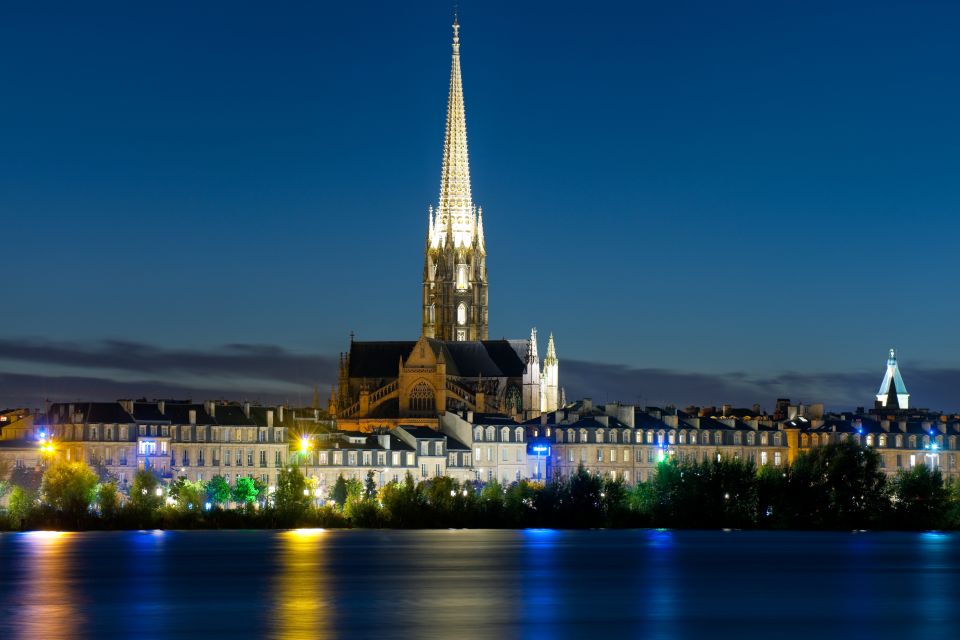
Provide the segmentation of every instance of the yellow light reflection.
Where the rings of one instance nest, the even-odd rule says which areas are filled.
[[[78,607],[80,596],[75,590],[75,580],[72,574],[72,558],[70,550],[70,538],[75,534],[59,531],[35,531],[23,534],[28,540],[30,574],[27,582],[28,588],[23,597],[23,608],[16,612],[19,637],[53,639],[75,637],[82,626],[82,614]]]
[[[326,581],[325,565],[323,561],[326,544],[324,529],[292,529],[278,535],[279,545],[280,566],[274,590],[277,625],[270,637],[284,639],[323,638],[332,637],[328,617],[329,588]]]

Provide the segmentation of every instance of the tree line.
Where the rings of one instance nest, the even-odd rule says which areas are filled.
[[[960,529],[960,482],[945,483],[939,470],[920,465],[900,472],[888,481],[875,450],[848,441],[804,452],[791,465],[757,467],[750,461],[729,459],[681,463],[670,459],[659,464],[650,480],[633,485],[588,473],[582,466],[570,476],[540,483],[522,480],[506,487],[494,481],[481,484],[440,477],[417,482],[408,474],[404,480],[378,487],[371,471],[364,481],[339,477],[323,504],[317,504],[315,486],[294,467],[281,469],[272,492],[258,480],[240,477],[232,487],[221,475],[202,483],[180,478],[165,486],[151,471],[138,471],[126,495],[82,462],[56,462],[42,473],[16,469],[0,489],[9,493],[7,509],[0,518],[0,526],[10,530],[44,528],[73,529],[353,527],[434,528],[473,528],[536,527],[569,528],[628,527],[799,529]]]

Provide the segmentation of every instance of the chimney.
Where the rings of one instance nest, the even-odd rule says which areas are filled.
[[[597,416],[595,419],[605,427],[609,427],[609,417],[605,415],[601,415],[603,416]]]
[[[206,404],[206,411],[211,417],[215,417],[215,407],[216,405],[214,401],[208,401],[204,404]]]
[[[164,414],[165,412],[165,401],[160,399],[157,403],[157,408],[158,406],[159,413]],[[132,412],[132,405],[129,411]]]
[[[189,424],[191,425],[195,425],[196,423],[197,413],[196,409],[189,409],[188,412],[188,416]]]
[[[245,402],[243,406],[243,410],[246,418],[250,419],[250,412],[251,406],[250,402]]]
[[[732,407],[730,404],[723,404],[722,407],[722,416],[725,417],[729,415],[731,411]]]
[[[273,409],[269,409],[266,413],[267,421],[267,427],[273,427],[274,415],[274,411]]]
[[[584,398],[582,401],[584,414],[585,413],[589,411],[593,408],[592,399],[593,398]]]
[[[282,404],[277,407],[277,417],[279,422],[282,423],[284,420],[284,407]]]
[[[467,411],[466,414],[466,421],[472,424],[474,421],[474,412],[472,411]]]
[[[389,434],[379,434],[377,438],[381,447],[389,451],[391,447],[390,444],[390,438]]]
[[[547,423],[547,419],[548,417],[546,413],[541,413],[540,416],[540,424],[542,425],[546,425]]]

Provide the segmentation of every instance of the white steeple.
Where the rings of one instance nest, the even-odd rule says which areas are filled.
[[[887,368],[882,382],[876,398],[882,407],[890,408],[909,409],[909,394],[906,389],[904,382],[900,373],[896,356],[895,349],[891,348],[887,362]],[[897,405],[896,407],[888,406],[893,398],[895,398]]]
[[[541,380],[541,410],[545,413],[556,411],[559,407],[558,359],[556,355],[553,333],[551,333],[548,340],[547,353],[544,361],[543,374]]]
[[[532,328],[527,347],[526,363],[523,375],[523,396],[522,400],[524,413],[526,419],[537,417],[541,412],[541,381],[537,340],[537,328]]]
[[[460,57],[459,23],[455,18],[451,69],[439,201],[433,221],[431,236],[431,247],[440,247],[445,242],[448,232],[452,233],[454,247],[467,247],[471,245],[477,225],[477,212],[472,202],[464,100],[462,83]]]

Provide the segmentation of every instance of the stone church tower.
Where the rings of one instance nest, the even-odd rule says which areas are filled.
[[[488,287],[482,213],[472,202],[459,48],[459,24],[455,21],[453,28],[453,47],[440,192],[438,207],[429,209],[423,280],[422,335],[428,338],[455,341],[488,340]]]

